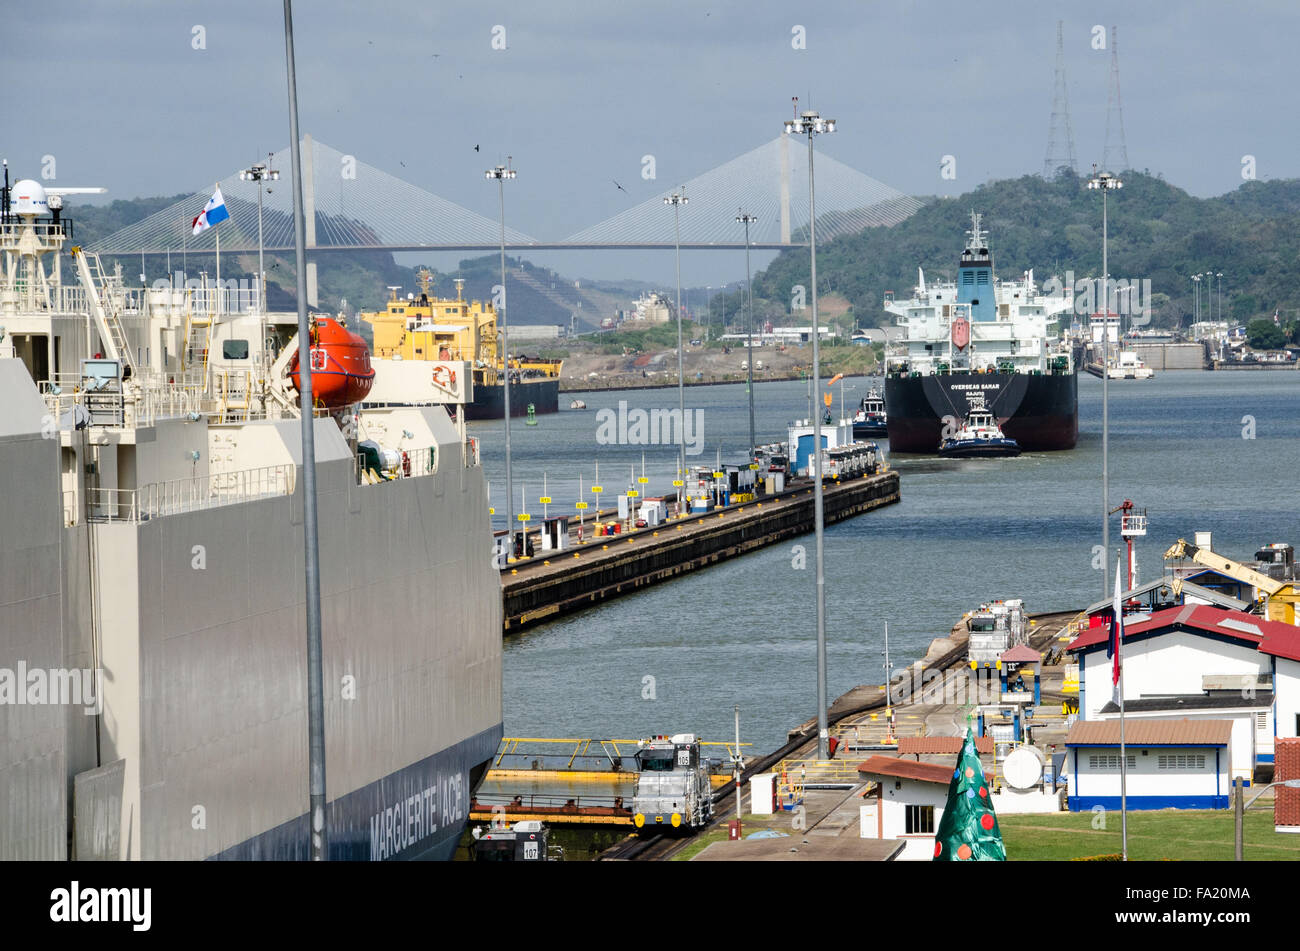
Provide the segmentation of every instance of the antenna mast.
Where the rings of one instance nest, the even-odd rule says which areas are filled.
[[[1073,135],[1069,115],[1063,41],[1063,21],[1058,20],[1057,37],[1057,54],[1055,72],[1054,93],[1048,142],[1042,177],[1052,179],[1060,167],[1069,167],[1076,176],[1078,171]],[[1063,132],[1064,142],[1059,141]]]
[[[1106,133],[1103,157],[1103,171],[1119,172],[1129,169],[1129,165],[1123,121],[1117,48],[1117,27],[1111,26],[1111,47],[1112,57],[1108,88],[1108,99]],[[1118,144],[1112,147],[1112,127],[1118,127]]]

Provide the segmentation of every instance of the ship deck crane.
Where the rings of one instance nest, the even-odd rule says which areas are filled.
[[[1164,560],[1188,559],[1252,587],[1261,595],[1259,599],[1263,602],[1267,619],[1296,625],[1296,606],[1300,601],[1300,591],[1294,582],[1275,579],[1244,564],[1219,555],[1207,547],[1199,547],[1181,538],[1164,553]]]

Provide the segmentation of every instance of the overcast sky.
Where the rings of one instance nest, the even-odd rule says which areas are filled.
[[[1300,5],[1293,2],[949,2],[945,0],[770,3],[762,0],[615,2],[298,2],[295,17],[301,127],[320,141],[480,213],[496,216],[496,194],[482,170],[510,154],[521,176],[508,186],[511,224],[539,238],[559,239],[760,145],[777,134],[795,96],[841,121],[840,132],[818,140],[824,152],[909,194],[958,194],[986,181],[1041,171],[1052,104],[1056,21],[1063,18],[1071,119],[1080,166],[1102,161],[1110,51],[1094,49],[1094,26],[1117,24],[1128,159],[1199,196],[1221,194],[1242,184],[1242,156],[1253,155],[1260,179],[1300,176],[1296,115]],[[128,0],[112,3],[43,0],[8,9],[0,39],[8,116],[0,149],[18,176],[33,176],[46,155],[55,156],[60,185],[103,185],[120,198],[194,191],[288,143],[282,5],[264,0]],[[529,255],[570,275],[672,280],[672,255],[604,252]],[[743,255],[701,251],[683,259],[685,281],[714,284],[743,277]],[[956,157],[955,181],[939,177],[944,155]],[[642,156],[655,155],[657,179],[642,179]],[[802,26],[807,48],[793,49],[794,28]]]

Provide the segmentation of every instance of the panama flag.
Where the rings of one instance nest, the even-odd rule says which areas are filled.
[[[1113,684],[1115,685],[1117,702],[1118,704],[1118,686],[1121,668],[1120,647],[1122,639],[1122,615],[1120,575],[1121,571],[1121,562],[1117,558],[1113,605],[1112,604],[1113,619],[1107,647],[1107,656],[1113,659]]]
[[[194,236],[230,217],[225,205],[223,197],[218,187],[205,206],[203,212],[194,219],[192,225]]]

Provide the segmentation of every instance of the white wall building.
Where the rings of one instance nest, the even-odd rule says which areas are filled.
[[[1223,707],[1222,717],[1246,719],[1255,716],[1253,758],[1257,765],[1273,763],[1273,737],[1300,736],[1300,628],[1251,614],[1198,604],[1186,604],[1154,612],[1140,620],[1130,619],[1125,622],[1121,652],[1126,710],[1135,701],[1203,698],[1202,712],[1219,714],[1212,705],[1232,696],[1243,701],[1238,708]],[[1088,628],[1067,648],[1080,658],[1080,715],[1083,720],[1096,720],[1113,697],[1112,662],[1106,655],[1108,626]],[[1257,700],[1268,692],[1273,695],[1261,736]]]
[[[876,795],[865,800],[860,812],[860,837],[865,838],[896,839],[905,842],[902,852],[896,857],[900,860],[933,860],[935,834],[942,816],[953,771],[951,766],[917,762],[875,754],[857,768],[865,780],[877,783]]]
[[[1271,693],[1263,692],[1248,700],[1238,692],[1225,696],[1207,696],[1203,694],[1166,698],[1148,698],[1126,702],[1125,717],[1127,725],[1137,721],[1226,720],[1232,724],[1229,752],[1230,777],[1243,779],[1248,786],[1252,781],[1255,767],[1259,762],[1271,762],[1274,746],[1271,710],[1273,698]],[[1119,710],[1115,703],[1108,703],[1100,712],[1098,720],[1118,722]],[[1271,759],[1261,760],[1260,755],[1267,755]]]
[[[1230,800],[1229,752],[1232,724],[1226,720],[1142,721],[1125,719],[1126,803],[1128,810],[1228,808]],[[1108,810],[1119,810],[1121,801],[1120,722],[1115,720],[1077,722],[1066,737],[1069,811],[1087,812],[1098,806]]]

